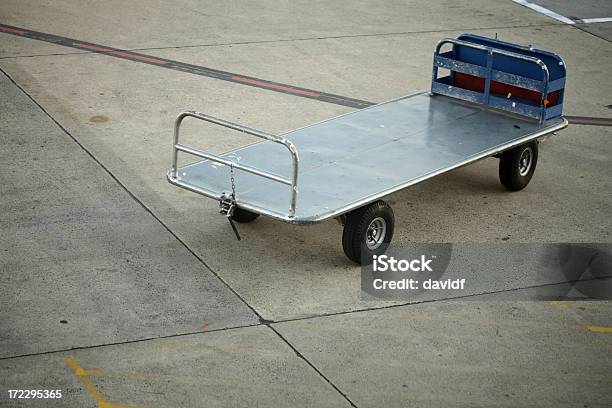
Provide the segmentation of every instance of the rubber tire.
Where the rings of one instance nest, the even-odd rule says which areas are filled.
[[[381,255],[386,251],[393,236],[394,228],[394,214],[392,209],[388,204],[381,200],[373,203],[346,214],[346,219],[344,227],[342,241],[343,249],[347,257],[353,262],[366,265],[371,263],[373,255]],[[374,250],[369,250],[365,245],[367,229],[372,220],[378,217],[384,218],[386,225],[386,234],[381,245]]]
[[[499,170],[499,177],[502,185],[507,189],[511,191],[516,191],[521,190],[528,185],[535,171],[538,157],[538,143],[535,141],[518,146],[502,153],[500,157]],[[532,149],[533,154],[531,167],[527,175],[521,176],[519,170],[520,162],[519,164],[520,158],[524,150],[528,147]]]
[[[231,217],[232,220],[237,222],[240,223],[248,223],[253,221],[261,215],[247,210],[242,209],[237,207],[238,208],[235,208],[233,213]]]

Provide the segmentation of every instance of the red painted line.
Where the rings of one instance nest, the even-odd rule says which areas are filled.
[[[6,25],[0,22],[0,33],[19,36],[71,48],[99,53],[103,55],[120,58],[136,62],[145,63],[178,71],[241,84],[303,97],[315,99],[319,101],[360,109],[375,104],[370,102],[327,93],[320,91],[306,89],[288,84],[283,84],[257,78],[243,76],[233,73],[207,67],[184,63],[182,62],[159,58],[103,45],[86,42],[76,39],[31,30],[23,28]]]
[[[280,90],[296,94],[308,96],[313,97],[319,97],[322,95],[317,93],[309,91],[302,90],[290,87],[279,85],[257,80],[238,76],[232,76],[231,80],[247,83],[264,87],[274,89]]]
[[[169,62],[154,58],[138,55],[123,51],[108,48],[100,47],[92,45],[79,43],[73,43],[74,46],[79,48],[91,50],[93,51],[106,53],[128,59],[153,63],[161,65],[167,64]]]
[[[114,55],[129,59],[148,62],[157,64],[161,65],[168,64],[168,61],[165,61],[149,57],[138,55],[136,55],[121,51],[116,51],[114,50],[108,53]]]
[[[14,34],[21,35],[25,34],[25,31],[11,28],[3,26],[0,25],[0,30],[6,32],[12,33]]]
[[[79,43],[72,43],[72,45],[79,48],[86,49],[99,52],[109,52],[113,51],[112,49],[100,47],[92,45],[85,44]]]

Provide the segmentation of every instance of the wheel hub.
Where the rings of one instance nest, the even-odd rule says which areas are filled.
[[[378,218],[373,219],[368,226],[366,233],[366,245],[370,250],[374,250],[378,248],[384,241],[386,233],[387,225],[385,220],[381,217],[376,217]]]
[[[521,154],[520,158],[519,159],[519,174],[522,176],[526,176],[529,172],[531,168],[533,159],[533,152],[531,148],[527,147]]]

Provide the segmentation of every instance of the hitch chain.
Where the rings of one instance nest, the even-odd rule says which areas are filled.
[[[230,168],[231,194],[223,193],[219,203],[219,212],[226,216],[235,234],[238,241],[242,240],[235,225],[232,219],[232,217],[236,208],[235,180],[234,177],[233,164],[230,163]]]

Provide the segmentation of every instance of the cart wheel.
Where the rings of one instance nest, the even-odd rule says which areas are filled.
[[[504,187],[511,191],[517,191],[522,189],[528,185],[534,173],[536,167],[538,156],[538,143],[536,141],[521,145],[502,153],[500,157],[499,170],[500,181]]]
[[[344,251],[347,257],[358,264],[368,264],[372,262],[373,255],[379,255],[384,253],[388,247],[393,235],[394,229],[394,214],[390,206],[382,200],[373,203],[346,214],[346,219],[344,227],[342,242]]]
[[[231,217],[232,220],[237,222],[240,223],[248,223],[253,221],[257,218],[258,218],[260,214],[259,214],[246,210],[236,207]]]

